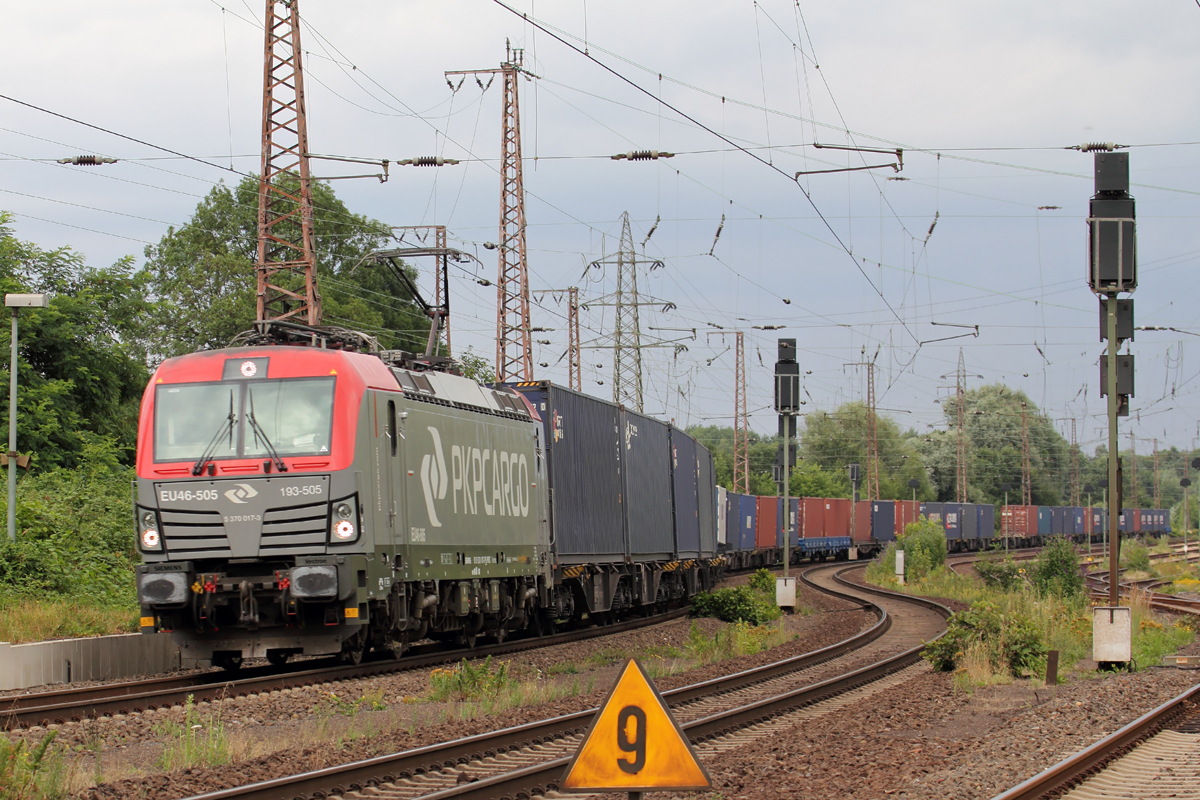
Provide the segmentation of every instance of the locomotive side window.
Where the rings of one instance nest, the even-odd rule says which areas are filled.
[[[390,442],[390,452],[391,456],[396,456],[398,447],[396,423],[396,409],[394,401],[389,400],[387,404],[387,432]]]

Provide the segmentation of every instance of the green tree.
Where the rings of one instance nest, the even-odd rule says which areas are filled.
[[[162,357],[227,346],[234,336],[249,329],[256,315],[256,286],[258,178],[246,177],[233,188],[221,183],[200,202],[190,221],[178,229],[170,228],[158,244],[146,247],[145,277],[159,302],[151,339],[155,356]],[[362,264],[363,256],[381,247],[391,234],[384,224],[350,212],[326,183],[313,182],[313,225],[319,290],[326,324],[355,329],[376,336],[384,347],[423,351],[430,324],[413,302],[401,281],[384,266]],[[407,267],[414,280],[417,272]]]
[[[848,465],[858,463],[864,472],[868,469],[868,409],[863,402],[851,402],[840,406],[832,412],[814,412],[805,417],[803,429],[800,433],[800,454],[806,462],[813,464],[834,477],[844,489],[837,496],[849,497]],[[917,498],[925,500],[933,499],[934,495],[915,433],[902,434],[898,425],[888,417],[876,414],[876,435],[879,458],[880,499],[910,499],[913,494],[907,483],[914,478],[918,481]]]
[[[50,308],[24,310],[20,316],[19,346],[18,451],[34,453],[34,464],[40,469],[75,466],[86,444],[98,437],[113,440],[123,463],[131,463],[135,448],[139,402],[149,376],[143,343],[146,321],[152,312],[143,278],[134,272],[131,259],[124,259],[109,268],[89,269],[80,255],[68,249],[46,250],[15,238],[7,215],[0,213],[0,289],[4,292],[43,292],[50,295]],[[0,345],[6,353],[11,343],[7,327],[0,335]],[[0,425],[8,426],[7,403],[0,408]],[[1,374],[7,383],[8,368]]]

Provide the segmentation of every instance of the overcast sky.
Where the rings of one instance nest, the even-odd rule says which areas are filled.
[[[1095,140],[1127,144],[1137,205],[1141,286],[1135,296],[1137,323],[1199,332],[1196,217],[1200,209],[1199,8],[1194,0],[1151,2],[750,2],[515,1],[513,5],[595,59],[573,50],[490,0],[343,3],[301,0],[312,152],[394,160],[438,153],[464,162],[441,170],[393,166],[391,181],[337,180],[333,186],[352,210],[394,225],[446,224],[455,243],[483,260],[482,278],[494,279],[499,198],[500,86],[447,86],[443,71],[498,66],[509,38],[537,79],[520,82],[531,289],[581,288],[585,300],[612,291],[615,274],[583,267],[617,249],[621,213],[629,211],[639,252],[665,266],[638,275],[643,294],[675,308],[643,307],[643,338],[680,340],[688,349],[654,348],[645,354],[646,411],[684,423],[733,423],[733,341],[718,330],[746,330],[752,427],[765,433],[775,429],[769,398],[776,336],[798,338],[810,411],[864,397],[864,372],[847,364],[877,355],[879,407],[905,428],[945,427],[938,401],[952,391],[960,346],[972,386],[997,380],[1024,390],[1068,433],[1072,417],[1087,451],[1104,439],[1104,406],[1098,393],[1097,302],[1084,283],[1086,202],[1092,193],[1092,156],[1064,148]],[[113,1],[8,4],[0,34],[0,94],[212,163],[200,164],[0,99],[0,208],[14,213],[17,235],[46,247],[72,246],[96,266],[134,255],[187,218],[212,185],[258,170],[262,80],[262,0]],[[1200,341],[1185,333],[1138,332],[1135,416],[1122,424],[1123,448],[1132,428],[1140,450],[1192,443],[1200,417]],[[452,281],[452,344],[494,358],[495,292],[461,269]],[[584,311],[584,390],[611,397],[611,309]],[[565,305],[549,294],[534,308],[533,325],[553,329],[536,348],[537,375],[566,383]],[[890,163],[894,156],[815,149],[813,143],[904,149],[904,168],[792,177],[798,171]],[[118,164],[92,168],[57,165],[52,160],[85,152],[118,157]],[[650,147],[679,153],[670,160],[630,163],[606,156]],[[314,175],[361,172],[352,165],[316,161]],[[980,336],[932,342],[972,330]]]

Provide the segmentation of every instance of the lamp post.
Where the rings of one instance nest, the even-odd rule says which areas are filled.
[[[1190,478],[1185,477],[1180,480],[1180,486],[1184,489],[1183,540],[1183,550],[1186,564],[1188,557],[1187,535],[1188,521],[1188,494],[1187,490],[1191,483]]]
[[[48,308],[50,298],[45,294],[5,294],[5,306],[11,308],[10,387],[9,412],[8,484],[7,530],[10,541],[15,541],[16,522],[15,517],[17,452],[17,424],[16,420],[17,410],[18,358],[18,311],[20,307],[39,308]]]
[[[1089,554],[1091,550],[1091,536],[1094,532],[1091,522],[1093,518],[1092,501],[1092,494],[1095,488],[1090,484],[1086,484],[1082,489],[1088,497],[1088,521],[1086,525],[1088,534]]]

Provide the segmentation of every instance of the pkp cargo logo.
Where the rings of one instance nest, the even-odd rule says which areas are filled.
[[[258,493],[251,485],[244,483],[238,483],[231,489],[224,492],[225,497],[234,503],[241,504],[245,504],[248,499],[255,497]]]
[[[441,523],[437,516],[434,504],[434,498],[440,500],[445,498],[448,487],[449,478],[439,431],[430,425],[428,429],[432,437],[434,448],[433,454],[425,454],[422,461],[421,472],[421,481],[428,514],[431,524],[435,527],[442,527]]]
[[[632,440],[637,437],[638,433],[637,426],[627,420],[625,428],[625,445],[627,450],[630,450],[632,446]]]
[[[563,418],[556,408],[553,413],[552,422],[553,440],[557,442],[563,439],[564,435],[563,424]]]

